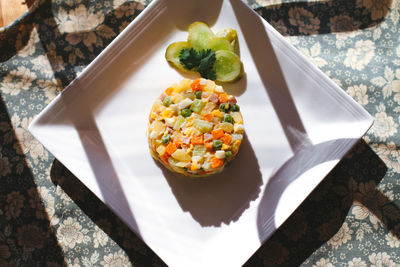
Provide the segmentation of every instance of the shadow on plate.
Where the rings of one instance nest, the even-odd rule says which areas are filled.
[[[313,253],[323,245],[333,246],[337,245],[334,237],[336,234],[341,235],[341,227],[351,227],[345,220],[348,216],[358,217],[356,210],[351,205],[357,204],[364,214],[368,214],[367,219],[374,220],[375,215],[378,219],[377,223],[386,225],[392,234],[400,238],[400,233],[396,228],[397,222],[392,215],[400,213],[400,209],[376,188],[379,183],[386,174],[387,168],[382,161],[362,139],[351,151],[327,176],[295,211],[269,239],[262,246],[244,266],[252,266],[299,266]]]
[[[213,0],[193,1],[171,0],[165,0],[166,4],[169,10],[168,12],[170,15],[173,22],[177,29],[181,31],[187,31],[189,25],[193,22],[197,21],[201,21],[212,27],[215,23],[218,18],[221,8],[223,1],[221,0]],[[181,13],[190,14],[190,16],[186,15],[182,17]],[[178,41],[185,41],[183,40],[175,40]]]
[[[222,223],[228,224],[238,220],[242,214],[249,206],[251,201],[257,199],[259,195],[262,182],[261,174],[256,156],[252,147],[246,135],[245,135],[239,151],[235,159],[224,169],[222,173],[203,178],[189,178],[169,171],[157,161],[157,165],[161,168],[166,179],[170,186],[172,191],[183,211],[189,212],[196,221],[203,226],[221,226]]]
[[[276,230],[276,226],[274,221],[278,206],[285,190],[305,173],[315,167],[321,164],[332,161],[338,161],[343,157],[340,147],[349,143],[351,144],[355,143],[358,139],[339,139],[326,142],[320,144],[307,146],[297,152],[274,173],[265,187],[261,200],[258,207],[257,224],[259,231],[259,237],[261,241],[265,240],[272,232]],[[308,176],[305,179],[313,177]]]

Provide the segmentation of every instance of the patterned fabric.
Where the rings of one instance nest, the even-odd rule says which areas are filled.
[[[104,0],[40,0],[22,18],[5,28],[0,29],[0,205],[0,266],[164,266],[163,262],[99,200],[29,134],[27,127],[34,117],[106,47],[145,7],[149,1]],[[400,59],[400,0],[338,0],[334,1],[248,0],[247,3],[279,31],[297,48],[375,117],[375,123],[359,143],[322,182],[283,225],[247,262],[245,266],[348,266],[352,267],[381,266],[400,266]]]

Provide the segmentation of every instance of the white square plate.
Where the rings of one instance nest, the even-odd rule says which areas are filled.
[[[300,54],[266,22],[239,0],[185,0],[155,0],[38,116],[30,126],[30,131],[40,142],[135,231],[169,266],[241,266],[260,246],[290,215],[372,124],[372,117],[319,70]],[[204,21],[215,31],[227,27],[234,27],[238,33],[241,57],[247,75],[236,83],[223,85],[228,92],[237,96],[245,122],[246,135],[238,156],[223,173],[204,179],[187,179],[169,172],[155,162],[150,156],[145,133],[148,115],[154,99],[168,86],[182,79],[182,74],[170,67],[164,58],[165,49],[171,42],[186,40],[188,24],[196,20]]]

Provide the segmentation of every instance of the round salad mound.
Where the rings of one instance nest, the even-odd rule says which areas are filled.
[[[156,100],[150,112],[148,128],[148,137],[151,154],[155,159],[160,161],[169,170],[193,177],[206,176],[222,171],[226,164],[233,160],[238,151],[243,138],[243,119],[235,97],[226,93],[221,86],[217,85],[211,80],[202,78],[194,80],[184,79],[166,89]]]

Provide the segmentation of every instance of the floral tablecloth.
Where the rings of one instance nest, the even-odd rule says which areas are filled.
[[[0,29],[0,266],[164,266],[163,262],[98,199],[75,177],[30,135],[27,128],[32,119],[67,85],[146,7],[148,1],[102,0],[39,0],[25,15],[8,27]],[[400,22],[400,0],[341,0],[313,1],[247,0],[248,4],[269,22],[297,48],[375,117],[374,125],[356,146],[323,181],[285,223],[247,262],[245,266],[348,266],[352,267],[379,266],[400,266]]]

